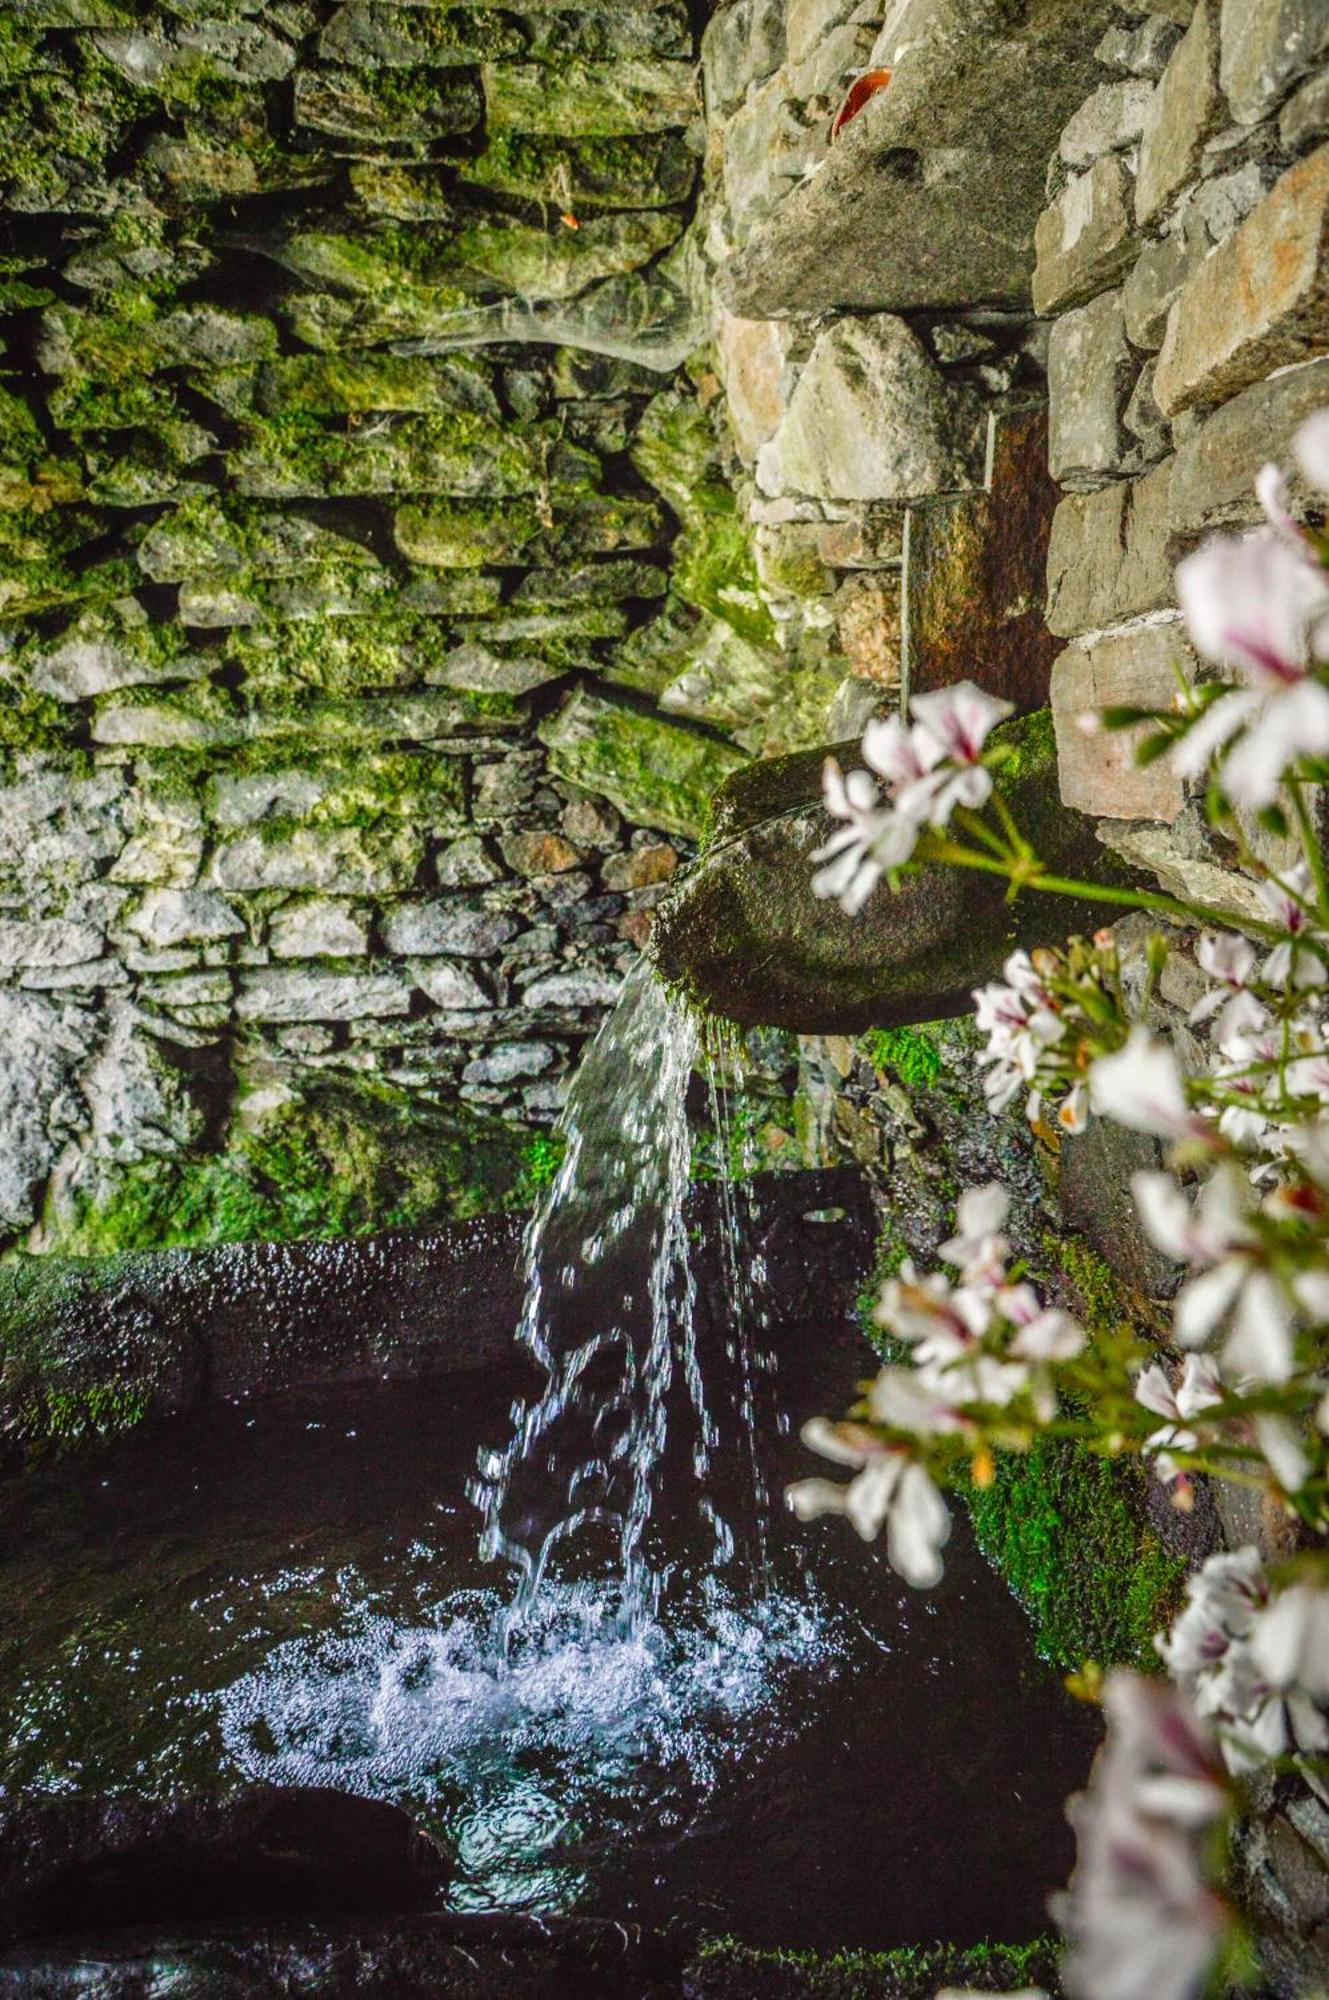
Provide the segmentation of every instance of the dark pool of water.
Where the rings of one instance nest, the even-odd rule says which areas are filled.
[[[1062,1801],[1085,1776],[1095,1725],[1033,1656],[1026,1623],[958,1520],[942,1587],[913,1594],[839,1521],[804,1527],[777,1513],[769,1589],[710,1579],[683,1547],[662,1618],[632,1639],[584,1628],[584,1594],[571,1579],[506,1673],[496,1667],[505,1580],[476,1557],[476,1516],[463,1494],[479,1440],[501,1441],[512,1396],[530,1381],[517,1373],[287,1398],[151,1428],[97,1454],[0,1485],[0,1789],[20,1791],[194,1788],[237,1777],[334,1784],[400,1800],[460,1849],[456,1906],[576,1910],[663,1922],[678,1915],[764,1943],[806,1948],[1029,1936],[1044,1927],[1044,1899],[1071,1865]],[[842,1404],[864,1357],[849,1337],[817,1325],[784,1334],[780,1397],[793,1419]],[[772,1425],[764,1443],[772,1485],[813,1468],[795,1436]]]

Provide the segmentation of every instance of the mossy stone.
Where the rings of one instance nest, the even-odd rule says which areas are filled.
[[[969,1011],[972,988],[995,975],[1010,949],[1097,926],[1108,907],[1029,893],[1007,904],[1004,883],[994,876],[928,864],[904,876],[896,893],[882,884],[855,919],[812,894],[813,855],[834,829],[821,801],[821,749],[754,765],[717,802],[712,842],[698,866],[658,912],[653,945],[661,970],[711,1010],[745,1025],[777,1025],[805,1033],[857,1033],[874,1026],[900,1026]],[[1061,807],[1046,712],[1001,726],[1013,755],[1004,790],[1020,825],[1048,864],[1063,874],[1110,883],[1123,878],[1095,838],[1093,822]],[[856,763],[857,742],[832,747],[842,764]]]
[[[680,133],[637,134],[630,137],[593,139],[552,137],[520,132],[491,135],[483,151],[460,167],[462,181],[566,210],[606,207],[643,209],[681,205],[689,199],[697,172],[697,159]]]
[[[581,788],[607,797],[633,822],[694,838],[704,822],[712,793],[746,760],[732,746],[679,725],[623,707],[583,690],[538,731],[549,750],[551,769]]]

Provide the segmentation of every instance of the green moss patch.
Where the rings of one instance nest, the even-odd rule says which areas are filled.
[[[753,1949],[729,1938],[706,1943],[688,1971],[688,1991],[701,2000],[932,2000],[940,1987],[953,1987],[1000,1993],[1038,1985],[1051,1994],[1059,1993],[1056,1946],[1049,1938],[1022,1945],[985,1944],[965,1949],[940,1943],[879,1952],[841,1952],[829,1955]]]
[[[95,1257],[136,1250],[208,1247],[224,1243],[339,1238],[528,1206],[557,1168],[556,1146],[548,1137],[479,1116],[463,1105],[433,1106],[388,1085],[367,1082],[323,1084],[250,1127],[236,1119],[220,1152],[144,1160],[116,1174],[94,1200],[80,1202],[72,1215],[47,1217],[49,1248],[57,1254]]]

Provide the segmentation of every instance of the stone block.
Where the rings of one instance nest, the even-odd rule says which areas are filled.
[[[1271,459],[1290,464],[1292,439],[1303,421],[1329,403],[1329,356],[1259,382],[1219,408],[1191,432],[1176,455],[1170,494],[1170,536],[1173,555],[1183,554],[1205,533],[1245,526],[1263,519],[1254,494],[1254,480],[1262,464]]]
[[[1329,49],[1329,15],[1322,0],[1223,0],[1221,19],[1222,43],[1220,77],[1233,116],[1242,125],[1253,125],[1273,112],[1291,83]]]
[[[926,4],[893,9],[867,61],[893,70],[890,88],[877,92],[841,132],[815,173],[797,184],[717,273],[717,289],[728,308],[751,319],[858,308],[902,312],[984,303],[1021,305],[1027,300],[1034,223],[1042,205],[1045,162],[1068,118],[1101,78],[1091,50],[1113,15],[1110,0],[1032,0],[1018,7]]]
[[[499,1084],[542,1074],[553,1066],[556,1060],[556,1052],[547,1042],[531,1041],[514,1041],[494,1044],[486,1053],[471,1060],[462,1072],[464,1082],[471,1084]]]
[[[423,835],[413,827],[379,825],[369,828],[343,827],[298,827],[283,835],[250,832],[220,843],[209,867],[213,882],[224,890],[288,889],[350,895],[379,894],[407,889],[414,880],[425,850]]]
[[[695,838],[701,830],[711,795],[722,781],[747,761],[742,752],[714,738],[656,716],[642,714],[583,691],[539,727],[553,772],[582,788],[605,795],[630,821]]]
[[[367,924],[355,905],[327,898],[311,898],[282,905],[272,913],[268,927],[268,943],[275,957],[286,959],[360,957],[369,949]]]
[[[757,461],[757,481],[766,494],[794,492],[825,499],[861,500],[914,498],[975,486],[981,479],[985,429],[983,409],[975,393],[948,382],[908,326],[890,314],[838,320],[821,334],[798,380],[781,430],[762,448]]]
[[[1168,490],[1172,462],[1167,462],[1133,484],[1118,483],[1090,493],[1067,495],[1055,512],[1048,553],[1048,625],[1051,632],[1065,638],[1168,606],[1172,595],[1172,568],[1167,558]]]
[[[657,887],[671,879],[676,872],[679,860],[678,850],[667,843],[650,842],[612,857],[605,864],[602,875],[605,887],[612,891],[632,891]]]
[[[785,197],[811,166],[825,156],[825,120],[812,124],[804,120],[793,98],[790,76],[783,69],[750,94],[724,135],[723,164],[724,193],[735,235],[741,239]]]
[[[1298,152],[1329,133],[1329,69],[1309,78],[1285,105],[1279,120],[1279,138],[1283,147],[1292,152]]]
[[[1053,478],[1064,483],[1079,476],[1108,473],[1121,465],[1125,448],[1121,418],[1137,368],[1126,337],[1121,292],[1111,292],[1060,317],[1051,331],[1048,366],[1050,467]]]
[[[257,1022],[348,1021],[360,1018],[398,1016],[410,1011],[412,989],[410,983],[397,972],[345,973],[272,967],[241,974],[234,1010],[239,1020]]]
[[[1086,731],[1080,719],[1110,705],[1168,708],[1177,690],[1179,670],[1189,677],[1196,665],[1177,619],[1078,640],[1059,656],[1051,671],[1051,705],[1056,732],[1061,796],[1065,804],[1087,814],[1121,820],[1173,821],[1184,805],[1183,787],[1163,758],[1142,769],[1134,761],[1140,731]]]
[[[1123,417],[1124,428],[1135,442],[1131,452],[1131,459],[1140,465],[1160,462],[1170,452],[1170,429],[1157,405],[1153,389],[1155,366],[1150,361],[1139,371]]]
[[[1103,154],[1127,149],[1141,136],[1146,110],[1154,94],[1146,77],[1130,77],[1100,86],[1073,115],[1062,134],[1059,146],[1060,157],[1069,167],[1080,168],[1087,166]]]
[[[761,447],[777,432],[785,412],[785,371],[792,331],[787,322],[745,320],[720,308],[715,337],[718,368],[725,388],[726,406],[735,445],[744,464],[753,465]]]
[[[413,958],[408,961],[407,969],[413,981],[434,1005],[444,1009],[476,1012],[492,1008],[495,1004],[493,996],[472,970],[446,958]]]
[[[522,997],[525,1008],[601,1008],[615,1004],[622,983],[614,974],[585,966],[563,972],[554,973],[538,979],[525,989]]]
[[[1323,146],[1288,170],[1242,225],[1188,279],[1172,305],[1155,384],[1158,405],[1170,417],[1194,406],[1224,401],[1272,372],[1321,352],[1329,341],[1329,146]]]
[[[1106,66],[1125,70],[1134,76],[1155,79],[1161,75],[1180,37],[1181,18],[1173,19],[1160,11],[1149,14],[1135,28],[1116,24],[1104,37],[1095,50],[1096,58]]]
[[[752,85],[763,82],[784,60],[787,45],[784,0],[736,0],[735,4],[717,10],[708,23],[702,41],[702,71],[708,111],[713,124],[733,114]]]
[[[188,943],[211,942],[242,934],[246,928],[244,921],[224,897],[208,889],[163,887],[150,890],[126,921],[126,926],[152,947],[169,948]]]
[[[1040,217],[1035,230],[1036,263],[1032,279],[1035,312],[1046,315],[1086,301],[1118,280],[1131,264],[1137,249],[1131,210],[1131,179],[1123,158],[1106,153],[1085,172],[1073,178],[1053,204]]]
[[[558,833],[532,831],[510,835],[502,839],[500,844],[504,859],[513,872],[524,877],[546,876],[577,869],[584,858],[579,849]]]
[[[478,904],[464,904],[437,900],[401,903],[385,916],[382,928],[385,945],[391,953],[404,956],[451,956],[488,958],[516,935],[519,927],[515,919],[503,911],[487,909]]]
[[[900,577],[891,571],[852,576],[837,599],[837,638],[850,673],[884,688],[899,688],[902,676],[902,594]]]
[[[1204,144],[1221,125],[1224,113],[1219,83],[1219,25],[1218,0],[1199,0],[1184,36],[1170,58],[1145,117],[1137,179],[1135,209],[1137,222],[1143,225],[1158,215],[1197,173]]]
[[[1144,245],[1124,284],[1122,298],[1127,337],[1138,350],[1156,352],[1162,345],[1166,331],[1168,311],[1203,252],[1195,238],[1174,234]]]
[[[691,62],[631,58],[609,62],[576,62],[552,66],[540,64],[487,64],[482,71],[488,133],[513,132],[560,135],[582,138],[625,136],[689,126],[700,112],[696,70]]]
[[[97,960],[105,947],[105,937],[101,930],[91,925],[59,919],[33,920],[0,920],[0,971],[65,968]]]

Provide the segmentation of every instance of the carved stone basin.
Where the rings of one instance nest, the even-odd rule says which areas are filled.
[[[1091,930],[1113,914],[1111,906],[1027,892],[1010,906],[1000,877],[931,865],[906,878],[897,895],[881,884],[855,919],[811,893],[812,855],[834,825],[821,804],[821,764],[829,753],[848,769],[861,761],[857,741],[753,765],[727,782],[715,797],[712,838],[696,865],[659,909],[652,947],[659,969],[711,1011],[746,1026],[776,1026],[803,1033],[856,1033],[873,1026],[903,1025],[968,1012],[972,987],[994,977],[1008,952]],[[1018,821],[1043,859],[1055,871],[1106,884],[1126,879],[1095,838],[1093,821],[1059,803],[1054,756],[1045,714],[1002,725],[1023,749],[1017,776],[1003,787]]]

